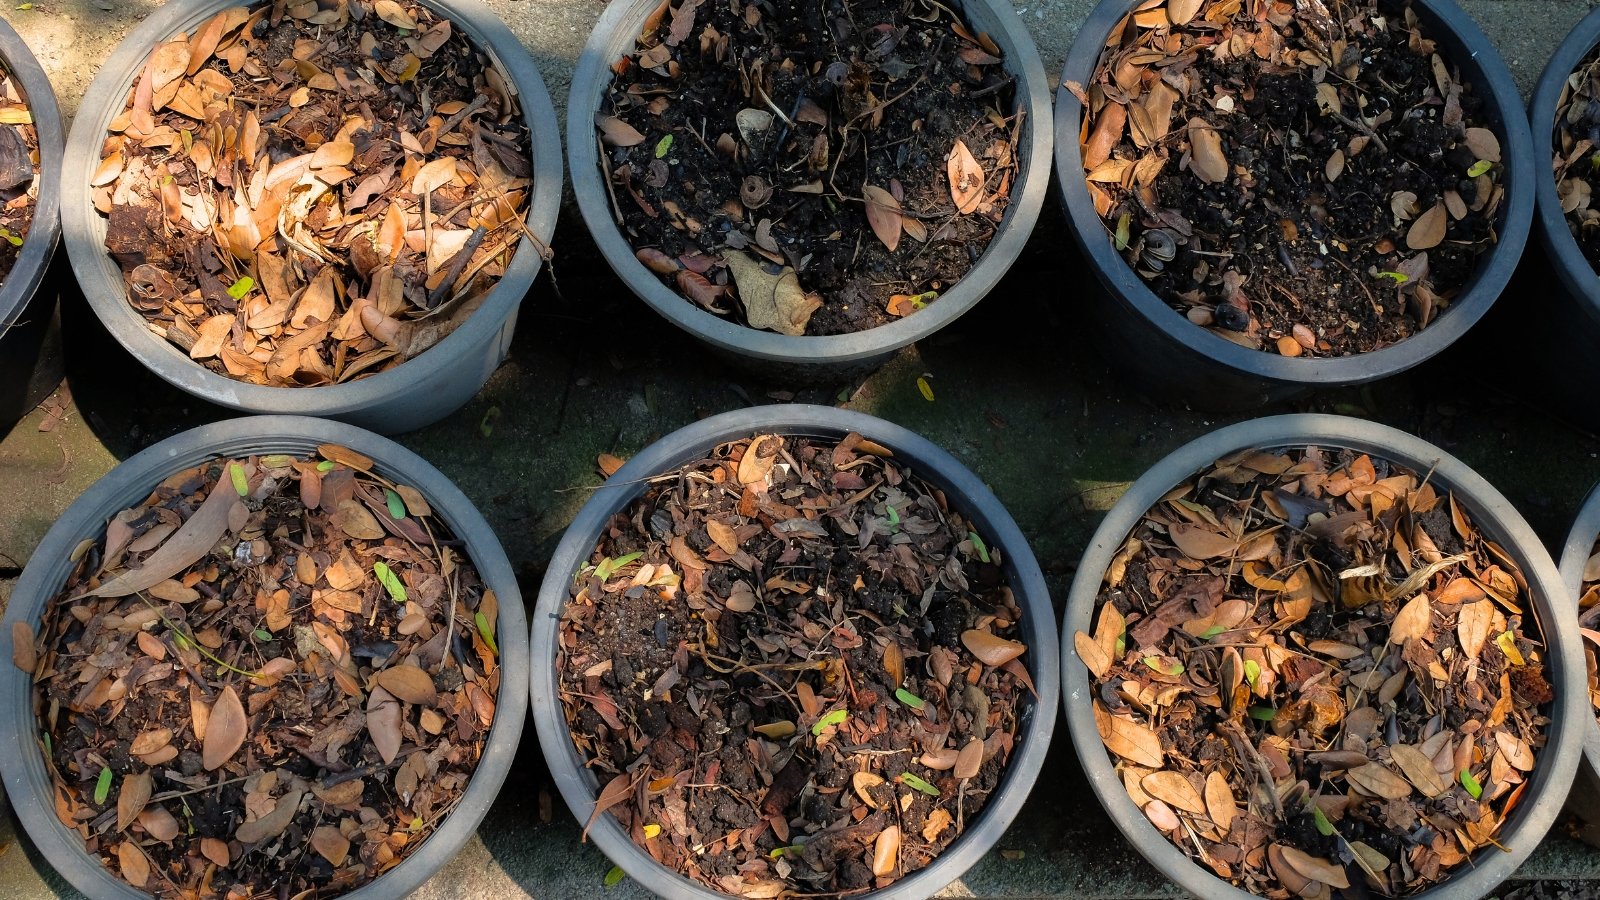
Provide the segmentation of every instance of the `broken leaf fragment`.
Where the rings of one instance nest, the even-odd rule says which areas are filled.
[[[746,308],[747,322],[753,328],[770,330],[793,336],[803,336],[811,315],[823,304],[820,298],[804,291],[793,268],[785,265],[775,274],[769,272],[763,263],[741,251],[729,251],[724,260],[735,281],[740,299]]]

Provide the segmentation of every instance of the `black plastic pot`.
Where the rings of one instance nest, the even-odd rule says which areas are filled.
[[[1579,833],[1590,844],[1600,848],[1600,727],[1593,710],[1589,708],[1587,745],[1566,807],[1586,823]],[[1560,556],[1560,575],[1568,596],[1574,603],[1581,594],[1583,570],[1600,532],[1600,485],[1586,497],[1579,510]],[[1582,660],[1582,646],[1577,651]]]
[[[59,329],[54,326],[57,296],[53,289],[40,290],[60,238],[59,200],[61,187],[64,129],[52,85],[29,49],[9,24],[0,20],[0,63],[17,79],[29,105],[38,142],[40,159],[37,197],[32,224],[16,263],[0,288],[0,436],[53,389],[61,373],[57,351],[50,351],[51,342],[59,343]]]
[[[1023,657],[1038,693],[1022,715],[1025,724],[1003,778],[979,816],[968,821],[965,833],[931,864],[880,891],[857,895],[862,900],[922,900],[957,878],[994,846],[1020,809],[1041,770],[1055,723],[1053,705],[1060,688],[1054,613],[1042,575],[1026,541],[1006,510],[983,483],[950,454],[913,432],[866,414],[820,406],[774,405],[739,410],[712,417],[669,434],[640,452],[601,486],[579,512],[554,553],[533,612],[531,696],[535,728],[551,775],[578,822],[589,821],[600,785],[572,740],[560,700],[556,663],[559,617],[567,601],[570,581],[587,561],[610,518],[646,491],[648,478],[702,458],[718,444],[765,433],[794,434],[837,440],[853,430],[893,450],[896,459],[945,492],[952,506],[971,518],[990,545],[1004,548],[1005,576],[1023,613],[1028,651]],[[667,870],[633,842],[613,815],[601,814],[588,833],[606,855],[646,889],[673,900],[726,900],[727,896]]]
[[[829,336],[790,336],[747,327],[704,310],[665,285],[640,262],[613,217],[600,164],[594,119],[613,76],[610,66],[633,49],[644,22],[661,0],[617,0],[608,4],[592,32],[575,68],[567,109],[568,156],[579,210],[605,259],[625,284],[657,313],[734,362],[765,376],[809,383],[843,380],[868,373],[889,359],[896,350],[931,335],[973,308],[1000,280],[1018,256],[1033,229],[1048,188],[1051,138],[1049,86],[1035,45],[1010,3],[1003,0],[966,0],[949,5],[962,11],[974,32],[987,32],[1004,52],[1006,70],[1015,77],[1016,107],[1026,113],[1019,152],[1023,164],[1012,187],[1010,203],[994,238],[976,265],[955,285],[927,307],[903,319],[862,332]]]
[[[428,839],[405,860],[363,888],[343,895],[351,900],[386,900],[408,894],[441,869],[473,835],[509,773],[524,726],[528,659],[524,607],[514,573],[492,529],[465,495],[429,463],[392,441],[347,424],[300,417],[276,416],[232,419],[192,429],[150,447],[121,463],[74,502],[47,533],[19,578],[4,615],[5,635],[15,621],[27,622],[36,633],[45,605],[59,592],[72,567],[72,551],[82,540],[100,537],[114,513],[142,500],[167,476],[215,457],[278,453],[312,454],[319,443],[337,443],[369,456],[382,476],[417,488],[462,543],[486,586],[497,593],[500,608],[496,625],[502,670],[496,714],[484,752],[459,804]],[[40,747],[30,677],[8,663],[0,667],[0,773],[12,806],[41,855],[78,890],[91,898],[143,898],[149,895],[130,887],[87,854],[78,835],[61,824],[54,813],[53,788]]]
[[[1484,117],[1500,141],[1506,168],[1505,195],[1496,229],[1500,241],[1480,258],[1476,272],[1448,310],[1420,333],[1395,345],[1355,356],[1321,359],[1283,357],[1274,352],[1246,349],[1191,323],[1151,290],[1114,249],[1110,234],[1093,208],[1084,180],[1079,134],[1084,107],[1065,86],[1057,92],[1055,113],[1057,177],[1071,233],[1103,289],[1083,292],[1104,357],[1138,388],[1153,398],[1197,408],[1245,410],[1298,395],[1311,389],[1365,383],[1400,373],[1438,354],[1462,336],[1490,308],[1514,272],[1527,238],[1534,202],[1532,184],[1536,167],[1519,93],[1496,48],[1454,0],[1416,0],[1411,5],[1444,57],[1485,100]],[[1108,35],[1138,0],[1101,0],[1077,34],[1062,74],[1062,83],[1089,84]]]
[[[1546,645],[1547,673],[1555,692],[1547,741],[1524,796],[1498,837],[1504,848],[1479,853],[1450,879],[1411,898],[1483,898],[1533,852],[1562,809],[1586,738],[1594,727],[1579,649],[1574,605],[1543,545],[1508,501],[1467,465],[1418,437],[1372,422],[1340,416],[1297,414],[1251,420],[1215,431],[1174,451],[1138,479],[1105,517],[1081,561],[1067,600],[1063,624],[1063,699],[1073,745],[1099,801],[1129,842],[1157,869],[1189,893],[1210,900],[1250,900],[1254,895],[1233,887],[1184,854],[1159,832],[1131,800],[1098,734],[1091,705],[1092,690],[1087,669],[1074,651],[1072,634],[1091,631],[1097,596],[1108,565],[1140,518],[1170,489],[1234,451],[1315,445],[1367,452],[1423,473],[1432,470],[1431,482],[1438,490],[1453,492],[1484,535],[1504,548],[1529,582],[1533,618]]]
[[[180,31],[190,31],[215,13],[236,4],[236,0],[171,0],[148,16],[110,55],[82,100],[66,148],[62,219],[66,246],[83,291],[102,324],[131,355],[169,383],[208,402],[242,412],[308,415],[342,420],[388,434],[417,429],[447,415],[469,400],[507,356],[519,306],[542,266],[541,248],[550,246],[563,183],[558,124],[546,88],[528,51],[493,12],[475,0],[418,0],[465,32],[496,64],[517,93],[530,134],[534,182],[525,224],[538,243],[524,236],[505,273],[476,312],[444,340],[415,359],[385,371],[341,385],[299,388],[271,387],[244,383],[210,371],[149,329],[145,318],[129,304],[123,276],[105,249],[106,219],[93,206],[89,181],[98,164],[107,126],[121,112],[129,91],[155,45]]]
[[[1522,336],[1522,347],[1502,361],[1508,371],[1530,366],[1538,378],[1529,393],[1557,413],[1592,432],[1600,415],[1600,361],[1596,360],[1593,349],[1600,341],[1600,276],[1582,252],[1567,225],[1550,164],[1553,157],[1553,131],[1556,107],[1568,76],[1600,40],[1600,10],[1592,11],[1578,23],[1555,51],[1536,86],[1529,111],[1533,153],[1537,174],[1534,187],[1537,203],[1535,226],[1538,239],[1523,266],[1520,296],[1525,313],[1514,318],[1505,314],[1495,317],[1507,321],[1504,333]]]

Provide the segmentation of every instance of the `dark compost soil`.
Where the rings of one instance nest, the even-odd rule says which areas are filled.
[[[573,587],[560,632],[562,699],[575,742],[605,786],[598,800],[660,864],[730,895],[749,897],[851,893],[885,885],[928,864],[971,823],[1002,778],[1031,685],[1015,637],[1020,613],[1000,574],[1000,548],[986,546],[937,491],[852,434],[841,443],[773,435],[722,445],[706,459],[655,479],[647,493],[614,518]]]
[[[1544,749],[1551,693],[1525,581],[1508,556],[1473,526],[1470,513],[1415,472],[1350,451],[1307,449],[1236,453],[1169,494],[1132,532],[1102,584],[1095,635],[1077,634],[1079,656],[1094,676],[1097,721],[1131,798],[1177,847],[1228,882],[1264,897],[1403,897],[1449,879],[1479,851],[1496,854],[1496,834],[1516,807]]]
[[[493,635],[497,603],[419,493],[364,472],[365,457],[329,446],[322,462],[275,456],[211,462],[173,475],[86,545],[61,594],[48,605],[37,641],[22,622],[13,634],[14,662],[33,674],[42,750],[55,784],[55,812],[95,859],[138,889],[163,897],[332,897],[368,883],[410,855],[454,808],[472,776],[494,717],[500,673]]]
[[[1112,239],[1153,291],[1194,322],[1236,343],[1289,356],[1344,356],[1387,347],[1416,333],[1439,315],[1472,276],[1477,257],[1494,244],[1501,174],[1499,141],[1484,125],[1481,87],[1465,83],[1407,6],[1367,3],[1291,4],[1269,0],[1206,0],[1202,4],[1172,2],[1139,12],[1108,47],[1084,98],[1092,111],[1083,134],[1091,195]],[[1181,27],[1167,23],[1174,9],[1194,16]]]
[[[668,285],[711,311],[752,327],[774,327],[748,307],[752,284],[737,285],[725,267],[730,254],[748,253],[776,272],[798,273],[797,310],[773,330],[824,336],[866,330],[912,312],[955,284],[979,260],[1004,215],[1017,163],[1014,152],[1022,122],[1012,113],[1014,91],[995,44],[952,17],[959,4],[793,0],[717,3],[688,0],[667,14],[665,2],[640,49],[624,59],[601,108],[602,162],[618,221],[631,244]],[[960,140],[981,166],[982,198],[957,209],[946,160]],[[904,223],[874,234],[863,198],[868,185],[892,195]]]

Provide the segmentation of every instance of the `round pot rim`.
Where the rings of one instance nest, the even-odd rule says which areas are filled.
[[[39,149],[38,189],[32,221],[17,259],[0,288],[0,335],[16,324],[43,281],[61,236],[61,221],[58,213],[63,169],[64,127],[52,84],[26,43],[7,22],[0,21],[0,61],[18,81],[32,117]]]
[[[217,12],[237,4],[235,0],[169,0],[133,29],[105,61],[82,100],[66,145],[65,171],[74,173],[60,210],[65,242],[76,276],[98,319],[133,357],[168,383],[205,400],[245,412],[336,417],[369,408],[412,389],[433,370],[446,367],[446,361],[470,356],[490,342],[516,310],[536,279],[555,228],[563,184],[559,123],[534,59],[499,17],[477,0],[416,0],[466,32],[476,47],[498,64],[514,89],[529,131],[533,183],[524,224],[534,240],[524,234],[504,274],[468,319],[435,346],[398,366],[342,384],[311,387],[276,387],[247,383],[211,371],[150,330],[144,317],[130,306],[120,272],[113,278],[102,265],[108,256],[102,240],[94,235],[105,221],[93,205],[89,181],[98,164],[107,124],[119,111],[151,47],[180,31],[189,30]]]
[[[532,716],[544,757],[566,803],[581,822],[595,806],[596,788],[572,741],[560,701],[554,668],[559,622],[571,576],[593,551],[596,538],[612,515],[645,491],[647,478],[700,456],[721,442],[762,433],[801,434],[836,439],[853,430],[888,447],[929,482],[943,489],[962,513],[987,520],[991,544],[1005,550],[1008,582],[1025,613],[1032,675],[1038,696],[1024,720],[1020,739],[1001,782],[976,820],[970,821],[964,834],[926,867],[881,890],[860,894],[861,900],[922,900],[958,878],[998,841],[1021,808],[1042,769],[1055,724],[1054,705],[1060,688],[1055,617],[1043,576],[1025,538],[1000,501],[964,465],[929,440],[909,430],[864,413],[828,407],[795,404],[753,407],[713,416],[669,434],[641,451],[594,492],[572,523],[550,560],[533,615],[531,685]],[[689,900],[725,900],[729,895],[705,887],[663,867],[630,839],[613,816],[608,813],[596,817],[588,833],[601,850],[631,877],[656,894]]]
[[[1471,17],[1452,0],[1415,0],[1414,7],[1435,29],[1450,33],[1472,51],[1467,58],[1452,58],[1463,70],[1479,67],[1484,77],[1470,79],[1501,119],[1497,137],[1502,141],[1506,193],[1498,229],[1499,241],[1481,255],[1466,288],[1434,322],[1409,338],[1377,350],[1336,358],[1286,358],[1268,350],[1250,350],[1189,322],[1149,288],[1113,248],[1087,194],[1078,137],[1083,105],[1065,84],[1088,84],[1107,36],[1118,21],[1139,0],[1099,0],[1071,46],[1055,99],[1056,179],[1074,242],[1091,261],[1094,272],[1104,288],[1166,337],[1245,376],[1308,386],[1360,383],[1380,379],[1407,370],[1449,347],[1483,316],[1508,283],[1520,259],[1533,218],[1535,167],[1529,130],[1520,94],[1500,54]]]
[[[1557,276],[1592,321],[1600,322],[1600,274],[1584,255],[1568,227],[1556,188],[1555,176],[1541,165],[1534,186],[1537,199],[1537,219],[1543,245],[1555,264]],[[1529,117],[1533,152],[1535,160],[1552,160],[1554,155],[1553,129],[1556,106],[1568,77],[1585,56],[1600,43],[1600,8],[1589,12],[1569,33],[1555,51],[1537,83],[1529,105]]]
[[[528,656],[524,608],[513,570],[494,532],[468,498],[438,469],[397,443],[357,427],[333,421],[293,416],[261,416],[225,420],[191,429],[149,447],[121,463],[82,494],[49,529],[18,580],[3,618],[7,635],[13,622],[24,621],[36,630],[41,609],[62,587],[54,577],[81,538],[103,534],[106,521],[136,493],[135,502],[171,473],[218,455],[296,447],[311,452],[317,443],[338,443],[371,457],[377,469],[415,486],[463,542],[484,582],[500,599],[497,629],[501,654],[501,679],[494,720],[476,769],[455,809],[420,847],[403,861],[360,889],[341,895],[350,900],[381,900],[412,892],[447,863],[473,835],[510,771],[525,721]],[[0,774],[16,814],[44,860],[78,890],[93,898],[149,898],[110,873],[55,816],[49,777],[37,742],[31,678],[9,663],[0,667],[0,696],[15,702],[0,718]]]
[[[1063,617],[1063,700],[1072,743],[1097,798],[1119,830],[1163,875],[1197,896],[1219,900],[1251,900],[1257,896],[1233,886],[1188,857],[1155,828],[1129,798],[1099,736],[1089,702],[1092,696],[1087,670],[1073,649],[1072,634],[1089,630],[1104,571],[1138,521],[1169,489],[1230,453],[1245,449],[1311,445],[1352,449],[1377,455],[1419,471],[1433,470],[1432,481],[1471,499],[1470,510],[1481,530],[1497,539],[1524,571],[1547,650],[1546,666],[1556,691],[1546,743],[1525,798],[1499,837],[1510,851],[1481,852],[1445,882],[1409,896],[1413,899],[1487,895],[1530,855],[1559,814],[1573,780],[1584,740],[1588,707],[1577,641],[1575,610],[1563,590],[1554,564],[1531,528],[1501,494],[1466,464],[1419,437],[1371,421],[1325,414],[1290,414],[1246,421],[1214,431],[1187,444],[1159,461],[1134,483],[1099,525],[1072,582]]]
[[[608,4],[591,32],[573,73],[567,111],[567,143],[574,189],[580,213],[607,263],[632,292],[668,321],[714,347],[753,359],[784,363],[836,365],[879,358],[936,332],[970,310],[995,287],[1019,255],[1036,224],[1048,188],[1051,160],[1050,91],[1036,45],[1010,3],[999,0],[963,0],[984,8],[1001,27],[992,36],[1006,53],[1005,68],[1014,76],[1018,109],[1025,112],[1021,153],[1024,164],[1012,186],[1010,203],[994,236],[980,259],[956,284],[927,307],[907,317],[863,331],[829,336],[793,336],[755,329],[712,314],[671,289],[634,257],[634,250],[613,219],[596,149],[594,116],[612,79],[608,46],[619,31],[636,36],[648,14],[659,5],[655,0],[627,0]]]
[[[1600,485],[1596,485],[1585,498],[1575,518],[1559,560],[1559,573],[1563,584],[1574,604],[1580,599],[1584,567],[1593,550],[1596,538],[1600,536]],[[1587,707],[1589,723],[1583,763],[1595,777],[1600,780],[1600,721],[1592,707]],[[1579,659],[1584,658],[1581,637],[1577,652]]]

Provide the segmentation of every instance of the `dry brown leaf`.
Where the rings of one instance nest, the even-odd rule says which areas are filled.
[[[1220,183],[1228,178],[1229,166],[1223,149],[1219,132],[1202,118],[1194,117],[1188,121],[1187,134],[1191,149],[1190,168],[1201,180],[1210,183]]]
[[[705,525],[709,537],[718,547],[731,556],[737,553],[739,549],[739,543],[735,530],[723,522],[713,519],[707,519]]]
[[[117,848],[118,867],[122,876],[131,885],[138,889],[143,890],[150,877],[151,871],[148,859],[134,841],[128,840],[119,844]]]
[[[350,537],[363,540],[380,540],[385,536],[386,532],[373,514],[359,501],[352,498],[347,498],[339,502],[330,515],[332,523]]]
[[[291,823],[306,792],[296,788],[292,788],[279,798],[271,811],[257,819],[241,824],[235,832],[235,838],[243,844],[254,844],[274,838],[282,834]]]
[[[1206,815],[1206,806],[1200,794],[1185,776],[1173,770],[1162,770],[1147,775],[1140,781],[1141,788],[1151,797],[1162,801],[1175,808],[1199,815]]]
[[[225,473],[214,486],[204,502],[161,546],[145,559],[140,568],[128,571],[91,591],[86,595],[116,598],[139,592],[168,579],[197,562],[227,534],[236,508],[242,509],[238,494]],[[224,468],[233,463],[223,462]]]
[[[1086,170],[1092,170],[1110,158],[1113,150],[1120,141],[1128,118],[1127,108],[1121,104],[1110,101],[1098,113],[1093,131],[1084,149],[1083,156],[1083,163]]]
[[[742,252],[732,250],[726,254],[725,261],[738,289],[740,300],[745,305],[747,322],[751,328],[770,330],[793,336],[803,336],[812,313],[822,305],[820,297],[805,292],[800,286],[798,276],[792,267],[785,266],[776,274],[769,273],[758,260]]]
[[[586,842],[588,832],[597,818],[607,810],[631,796],[634,781],[628,773],[622,773],[613,778],[602,790],[591,813],[580,834],[580,842]]]
[[[377,0],[373,5],[373,10],[382,20],[395,27],[409,31],[418,31],[418,24],[414,18],[408,14],[396,0]]]
[[[999,637],[989,631],[980,629],[968,629],[962,633],[961,638],[963,645],[981,662],[988,666],[998,667],[1021,656],[1027,650],[1024,644]]]
[[[778,442],[774,447],[781,445],[781,438],[774,435],[762,435],[751,439],[746,447],[738,465],[737,474],[740,485],[749,485],[765,481],[777,458],[777,452],[763,452],[763,447],[769,440]]]
[[[888,190],[872,185],[866,185],[863,189],[865,211],[868,222],[873,232],[889,251],[893,252],[898,246],[902,230],[902,217],[900,204]]]
[[[156,751],[169,744],[173,735],[173,729],[164,725],[156,728],[142,732],[134,738],[129,747],[129,753],[136,756],[142,756]]]
[[[147,805],[136,821],[149,836],[158,841],[169,843],[180,833],[180,826],[175,817],[161,805]]]
[[[1496,744],[1508,763],[1513,767],[1524,772],[1531,772],[1535,764],[1534,754],[1526,741],[1505,730],[1497,730],[1495,734]]]
[[[230,685],[223,688],[214,704],[210,708],[202,750],[202,762],[206,771],[213,771],[228,762],[242,745],[247,735],[248,721],[242,704],[234,688]]]
[[[425,672],[416,666],[408,664],[399,664],[383,670],[376,675],[377,684],[403,702],[419,705],[433,705],[438,697],[433,679]]]
[[[1501,149],[1497,136],[1489,129],[1481,127],[1473,127],[1465,129],[1465,143],[1476,159],[1497,163],[1501,162]]]
[[[1174,523],[1169,530],[1169,534],[1177,548],[1186,555],[1197,560],[1202,560],[1233,555],[1238,551],[1239,543],[1237,539],[1197,526],[1180,523]]]
[[[1276,845],[1282,855],[1283,860],[1307,879],[1341,889],[1347,889],[1351,886],[1343,867],[1334,864],[1325,859],[1312,856],[1296,848],[1286,845]]]
[[[1444,240],[1448,224],[1448,214],[1444,202],[1439,202],[1416,219],[1407,232],[1405,240],[1408,247],[1415,250],[1425,250],[1437,246]]]
[[[611,146],[622,147],[630,147],[644,142],[645,136],[628,123],[618,117],[596,114],[596,124],[600,131],[603,141]]]
[[[1168,21],[1174,26],[1184,26],[1197,14],[1204,0],[1167,0],[1166,9]]]
[[[322,826],[315,829],[310,837],[310,846],[330,864],[337,868],[345,863],[350,847],[350,842],[337,828],[330,826]]]
[[[942,807],[936,807],[926,818],[922,832],[923,841],[931,844],[935,842],[952,823],[953,819],[950,813]]]
[[[1423,637],[1428,633],[1432,622],[1432,605],[1426,593],[1419,593],[1408,602],[1396,616],[1391,625],[1389,639],[1392,644],[1402,645],[1411,640]]]
[[[1495,611],[1492,603],[1486,599],[1465,603],[1460,606],[1457,623],[1457,635],[1464,654],[1470,660],[1478,658],[1485,644],[1491,629]]]
[[[116,828],[117,832],[124,832],[137,819],[148,803],[153,791],[153,777],[147,769],[141,772],[124,776],[120,788],[116,807],[117,813]]]
[[[1114,662],[1101,645],[1087,634],[1080,631],[1074,635],[1074,643],[1076,651],[1080,659],[1097,679],[1105,676]]]
[[[1226,776],[1221,771],[1213,770],[1206,778],[1204,795],[1207,814],[1212,821],[1224,836],[1228,833],[1237,814],[1238,809]]]
[[[26,622],[18,620],[13,622],[11,629],[13,663],[18,669],[31,675],[37,666],[37,654],[34,643],[34,636],[32,627]]]
[[[984,171],[963,140],[957,139],[946,158],[946,168],[953,202],[960,214],[969,214],[976,210],[983,199],[986,177]]]
[[[952,775],[958,779],[966,779],[976,777],[981,769],[983,759],[984,743],[975,737],[969,740],[959,751]]]
[[[366,707],[366,728],[379,755],[385,763],[392,762],[401,747],[402,709],[400,703],[383,686],[378,686],[368,695]]]
[[[1357,788],[1371,795],[1388,799],[1403,799],[1411,794],[1412,788],[1409,782],[1391,770],[1379,764],[1370,762],[1368,764],[1350,769],[1346,774],[1346,779]]]
[[[872,873],[880,877],[891,875],[898,867],[901,841],[901,830],[898,825],[888,825],[875,839],[872,861]]]
[[[1430,798],[1436,797],[1448,790],[1449,786],[1437,772],[1431,758],[1415,747],[1408,745],[1392,745],[1390,749],[1391,757],[1400,768],[1405,777],[1423,795]]]
[[[1162,766],[1164,753],[1159,738],[1153,730],[1130,719],[1108,713],[1095,700],[1097,725],[1102,741],[1111,752],[1135,764],[1153,768]]]

